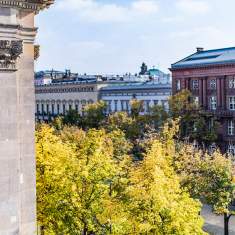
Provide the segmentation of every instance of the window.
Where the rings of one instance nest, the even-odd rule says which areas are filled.
[[[178,92],[181,88],[181,81],[180,80],[176,80],[176,89]]]
[[[66,107],[64,103],[63,105],[63,112],[64,116],[66,112]]]
[[[124,101],[122,99],[121,104],[121,111],[124,111]]]
[[[229,88],[231,89],[235,88],[235,78],[230,78],[229,81]]]
[[[167,101],[165,100],[161,100],[161,104],[163,108],[166,108],[166,105]]]
[[[209,83],[210,89],[214,89],[212,90],[216,89],[216,79],[212,79],[211,81],[210,79],[210,85]]]
[[[37,104],[37,113],[39,113],[39,104]]]
[[[228,154],[230,154],[234,156],[235,154],[235,145],[230,143],[228,146],[228,151],[227,149]]]
[[[60,114],[60,106],[61,105],[57,104],[57,114]]]
[[[75,109],[78,113],[78,104],[75,105]]]
[[[52,115],[54,115],[54,104],[52,104]]]
[[[195,149],[199,149],[200,146],[199,145],[197,141],[195,139],[192,145],[194,150]]]
[[[217,147],[215,143],[212,143],[209,147],[208,151],[210,155],[211,154],[212,154],[216,151]]]
[[[111,113],[112,111],[112,101],[108,101],[108,113]]]
[[[200,97],[196,96],[193,98],[193,102],[198,106],[199,106],[199,98]]]
[[[217,101],[215,96],[211,96],[213,97],[210,97],[209,102],[211,111],[212,110],[216,110],[217,106]]]
[[[71,112],[72,108],[72,105],[70,103],[69,105],[69,109]]]
[[[145,102],[145,112],[148,112],[146,113],[150,112],[150,102],[151,101],[147,100]]]
[[[193,90],[195,90],[199,89],[199,80],[193,80],[192,83]]]
[[[154,105],[158,105],[158,100],[154,100]]]
[[[229,97],[229,109],[231,110],[235,110],[235,96],[231,96],[233,97]]]
[[[41,109],[43,115],[44,113],[44,104],[41,104]]]
[[[116,100],[114,100],[115,108],[115,112],[119,111],[118,110],[118,101]]]
[[[228,123],[228,135],[231,135],[229,136],[234,135],[234,121],[233,120],[229,120]]]
[[[47,104],[46,109],[48,115],[49,113],[49,104]]]

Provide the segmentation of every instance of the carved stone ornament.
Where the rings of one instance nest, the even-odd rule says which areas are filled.
[[[0,40],[0,70],[16,70],[16,61],[17,59],[23,51],[23,42],[19,40],[15,40],[11,41],[7,40]]]
[[[38,11],[48,7],[50,7],[48,6],[54,3],[54,0],[0,0],[0,7],[1,5],[5,6],[19,8],[26,9],[34,11]]]
[[[34,60],[37,60],[39,58],[40,54],[40,45],[34,45]]]

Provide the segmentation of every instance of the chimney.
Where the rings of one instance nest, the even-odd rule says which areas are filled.
[[[197,52],[201,52],[205,50],[204,49],[203,47],[198,47],[196,48]]]

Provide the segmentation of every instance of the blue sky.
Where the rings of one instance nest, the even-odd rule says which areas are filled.
[[[37,16],[36,24],[39,28],[37,39],[37,43],[41,45],[41,55],[36,65],[36,70],[54,69],[63,70],[66,68],[70,69],[74,72],[94,74],[95,73],[122,73],[129,72],[134,73],[139,71],[140,64],[145,61],[150,67],[154,65],[167,73],[170,65],[183,57],[194,52],[198,46],[208,49],[235,46],[235,16],[234,12],[235,6],[235,0],[56,0],[56,3],[48,10],[42,12]]]

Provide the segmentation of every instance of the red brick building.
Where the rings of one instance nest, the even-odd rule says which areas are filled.
[[[218,144],[222,149],[224,151],[228,151],[235,154],[235,47],[233,48],[226,48],[206,51],[201,48],[197,48],[197,52],[171,65],[172,77],[172,89],[174,94],[183,89],[187,89],[191,91],[197,102],[207,111],[213,113],[218,119],[220,123]]]

